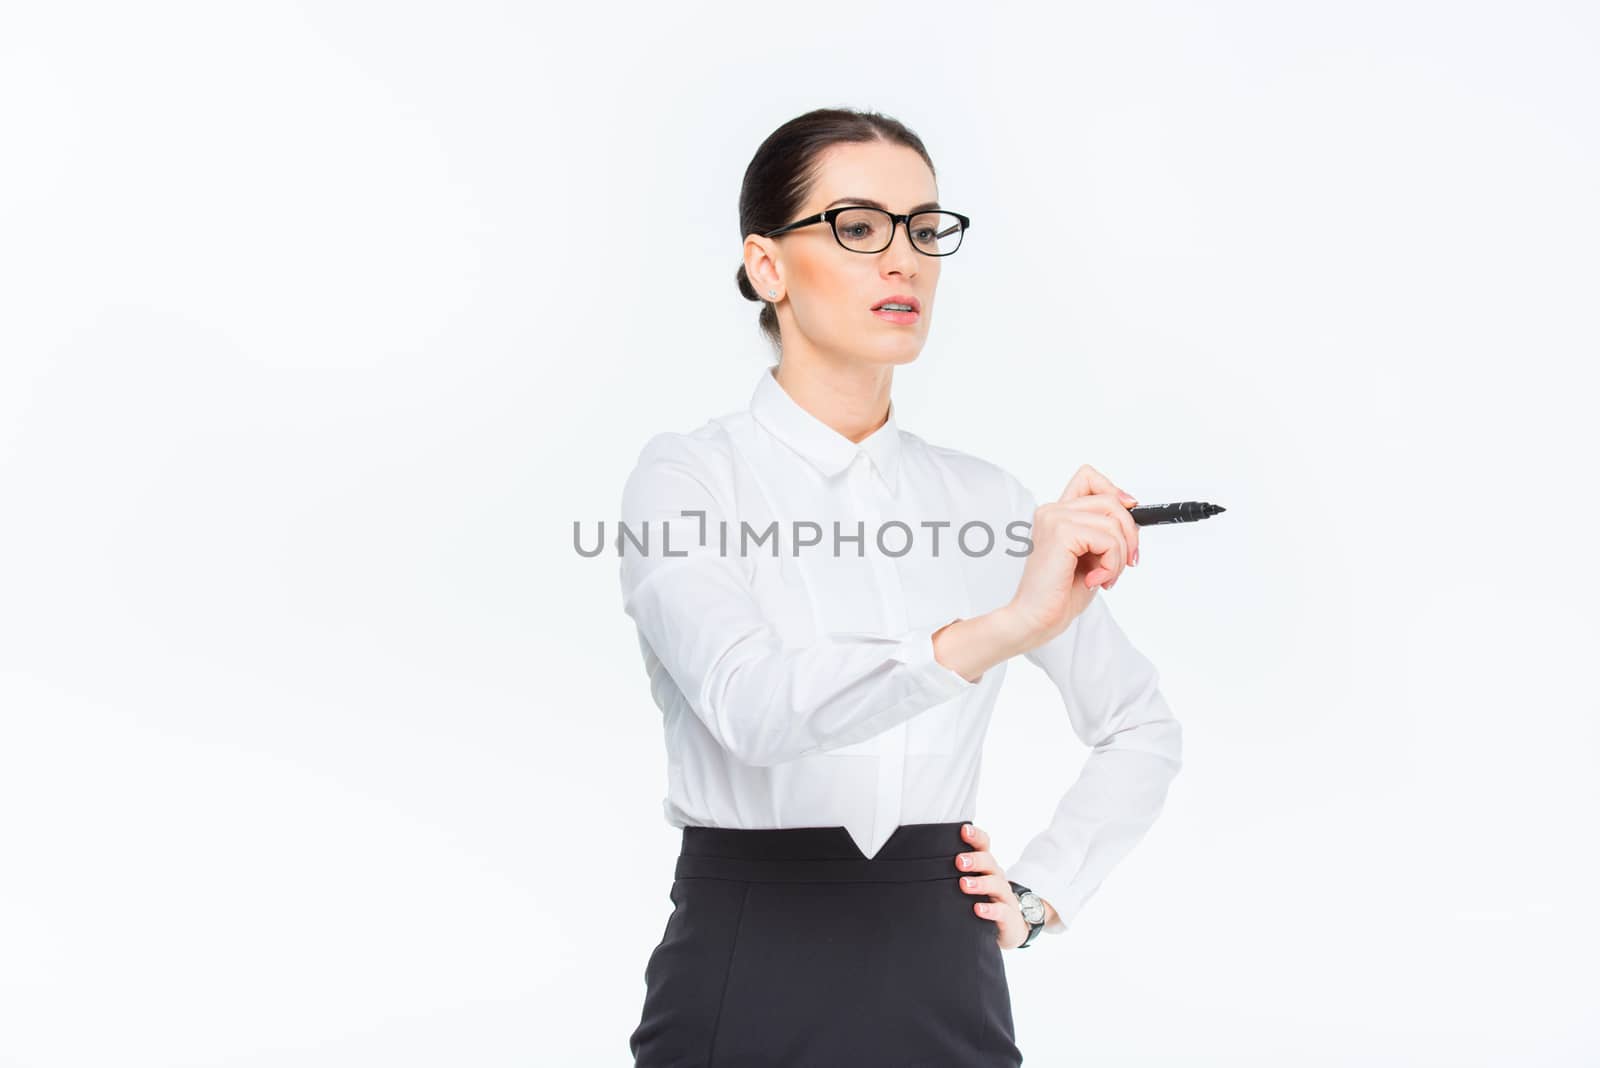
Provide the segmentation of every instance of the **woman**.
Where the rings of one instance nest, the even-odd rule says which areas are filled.
[[[637,1065],[1019,1065],[1001,950],[1028,945],[1041,929],[1060,933],[1156,817],[1180,762],[1181,733],[1157,687],[1156,669],[1129,644],[1096,594],[1138,560],[1139,531],[1127,510],[1135,501],[1093,468],[1080,467],[1059,499],[1037,507],[1029,491],[1003,468],[900,429],[890,394],[894,368],[915,361],[927,338],[943,259],[959,248],[969,219],[939,206],[934,167],[919,138],[900,123],[876,114],[825,108],[786,122],[759,147],[741,187],[742,295],[762,302],[760,326],[780,352],[778,367],[761,371],[749,408],[648,440],[623,492],[621,585],[664,725],[668,759],[667,822],[683,831],[665,934],[648,961],[642,1018],[629,1040]],[[1007,870],[997,862],[987,833],[972,825],[983,737],[1009,659],[1022,653],[1057,683],[1076,734],[1095,748],[1051,820]]]

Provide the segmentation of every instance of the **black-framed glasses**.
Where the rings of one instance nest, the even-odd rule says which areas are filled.
[[[959,248],[965,230],[970,227],[970,219],[963,214],[942,210],[927,210],[905,214],[895,214],[875,207],[846,205],[832,208],[788,224],[763,235],[773,237],[801,227],[823,222],[830,224],[837,242],[850,251],[866,254],[883,252],[892,242],[896,225],[904,223],[912,245],[918,252],[933,256],[947,256]]]

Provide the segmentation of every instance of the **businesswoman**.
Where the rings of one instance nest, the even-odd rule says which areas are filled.
[[[1020,1065],[1002,953],[1064,929],[1157,816],[1180,764],[1181,732],[1159,690],[1156,668],[1129,643],[1100,598],[1138,558],[1139,532],[1127,509],[1136,502],[1092,467],[1080,466],[1059,498],[1041,504],[1002,467],[902,429],[890,395],[895,369],[917,359],[932,325],[940,271],[965,238],[971,219],[940,203],[933,164],[918,136],[879,113],[822,109],[785,122],[759,148],[745,172],[739,206],[744,261],[736,278],[780,360],[759,373],[748,407],[648,439],[623,490],[620,575],[625,611],[635,621],[652,696],[662,712],[668,771],[664,815],[682,834],[665,933],[647,962],[642,1016],[629,1041],[636,1065]],[[1090,756],[1048,823],[1005,868],[974,817],[983,740],[1009,660],[1020,654],[1049,673]]]

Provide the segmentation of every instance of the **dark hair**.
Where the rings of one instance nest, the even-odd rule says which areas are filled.
[[[739,198],[740,237],[765,233],[788,223],[809,194],[817,176],[821,152],[835,144],[881,141],[906,146],[918,152],[933,172],[933,162],[919,137],[901,122],[880,113],[850,109],[816,109],[785,122],[763,141],[745,170]],[[746,299],[763,303],[758,322],[761,330],[781,354],[781,335],[774,305],[755,291],[742,262],[735,276],[739,291]]]

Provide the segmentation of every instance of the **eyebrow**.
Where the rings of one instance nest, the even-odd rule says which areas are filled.
[[[858,204],[877,208],[886,211],[890,210],[883,204],[873,199],[864,197],[843,197],[831,202],[824,210],[843,204]],[[920,211],[941,208],[937,200],[918,205],[912,208],[908,214]]]

